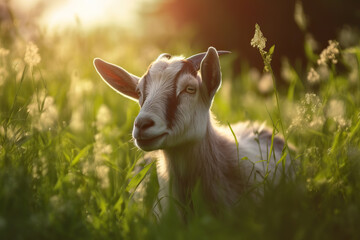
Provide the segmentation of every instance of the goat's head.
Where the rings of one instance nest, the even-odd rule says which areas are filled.
[[[150,66],[147,71],[141,78],[131,74],[122,68],[106,62],[100,59],[95,59],[94,64],[95,68],[107,84],[115,90],[126,97],[139,102],[141,109],[134,122],[133,135],[137,146],[146,151],[169,148],[200,139],[204,137],[209,120],[209,111],[213,98],[221,83],[221,74],[219,60],[219,55],[230,52],[224,51],[217,51],[211,46],[206,53],[201,53],[188,58],[172,57],[168,54],[161,54]],[[197,74],[200,69],[201,75]]]

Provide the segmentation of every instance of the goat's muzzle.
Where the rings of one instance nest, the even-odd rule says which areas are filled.
[[[168,133],[166,130],[158,126],[160,124],[156,124],[156,121],[150,116],[146,114],[139,114],[134,123],[133,136],[135,140],[136,145],[143,150],[148,151],[158,149],[161,147],[164,140]]]

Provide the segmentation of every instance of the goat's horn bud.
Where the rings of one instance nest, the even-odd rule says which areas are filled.
[[[158,61],[159,60],[163,58],[165,58],[170,59],[171,57],[171,55],[167,53],[163,53],[158,57]]]
[[[192,56],[186,59],[190,62],[191,62],[196,70],[197,72],[200,68],[200,65],[203,58],[205,57],[206,53],[207,52],[202,52],[204,53],[200,53]],[[220,56],[222,55],[232,53],[229,51],[220,50],[216,52],[218,53],[219,57]]]

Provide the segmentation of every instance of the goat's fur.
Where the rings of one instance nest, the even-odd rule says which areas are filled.
[[[238,148],[229,127],[218,127],[209,109],[216,92],[221,84],[221,75],[218,52],[210,46],[207,53],[200,57],[200,62],[193,63],[194,58],[172,57],[168,54],[161,54],[151,65],[142,78],[132,75],[121,68],[98,59],[93,60],[95,67],[106,83],[121,94],[139,102],[141,109],[135,120],[133,131],[133,136],[138,147],[146,151],[160,150],[161,154],[157,162],[157,170],[160,187],[159,199],[165,199],[170,194],[175,197],[183,204],[188,204],[191,200],[191,194],[196,184],[200,184],[200,191],[211,207],[232,205],[238,200],[240,195],[258,180],[262,180],[269,172],[268,177],[272,179],[277,167],[276,162],[280,159],[284,145],[284,140],[276,136],[272,140],[272,131],[258,124],[253,124],[249,122],[234,124],[232,128],[238,142]],[[286,158],[286,165],[279,164],[280,170],[284,165],[287,171],[290,159]],[[269,159],[271,143],[273,143],[272,155]]]

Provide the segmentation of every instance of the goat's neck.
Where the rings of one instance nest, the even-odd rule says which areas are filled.
[[[173,190],[179,199],[183,201],[188,201],[195,184],[199,183],[206,198],[209,198],[217,202],[220,194],[226,194],[227,188],[231,188],[235,184],[239,182],[240,175],[236,165],[236,159],[232,158],[236,146],[218,132],[209,120],[205,136],[200,140],[184,144],[183,145],[164,150],[165,159]]]

